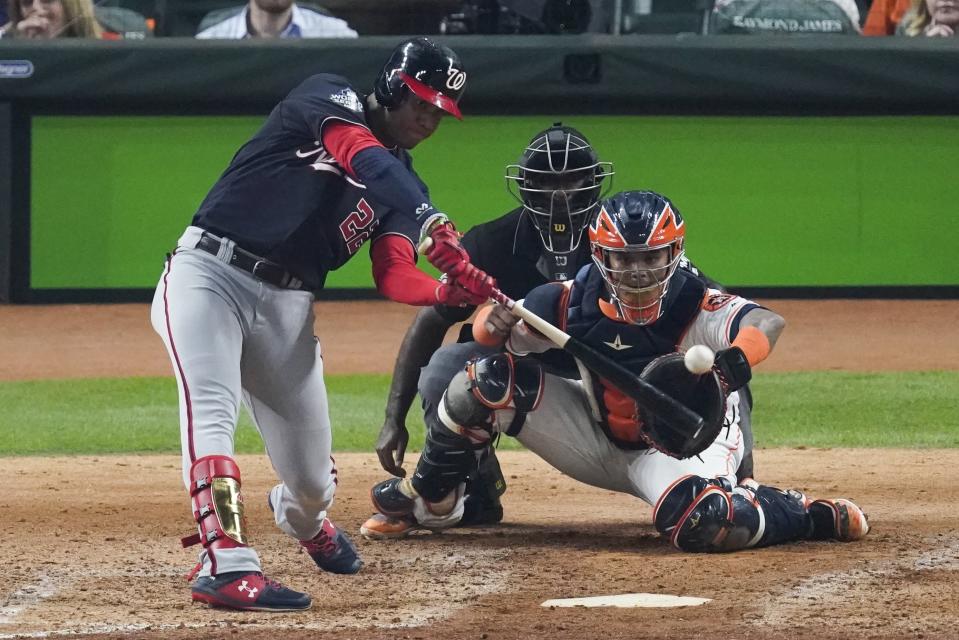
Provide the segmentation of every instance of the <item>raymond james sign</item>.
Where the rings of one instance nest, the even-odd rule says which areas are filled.
[[[34,69],[32,62],[25,60],[0,60],[0,79],[15,78],[28,78],[33,75]]]

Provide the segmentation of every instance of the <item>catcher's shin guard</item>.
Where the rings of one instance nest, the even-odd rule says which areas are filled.
[[[785,491],[748,481],[734,488],[717,479],[708,479],[690,474],[677,480],[664,493],[654,509],[654,522],[659,532],[670,537],[671,543],[679,549],[690,552],[727,552],[752,547],[767,546],[809,537],[812,531],[812,521],[807,510],[808,499],[797,491]]]
[[[440,502],[464,482],[467,476],[475,466],[475,457],[474,450],[478,445],[468,437],[452,432],[437,418],[426,419],[428,426],[426,441],[411,482],[412,487],[418,495],[431,502]],[[486,447],[490,436],[487,432],[485,441],[478,444],[481,449]]]
[[[457,526],[466,526],[492,524],[500,522],[503,517],[503,508],[499,497],[506,491],[506,482],[499,464],[494,448],[489,448],[474,471],[470,475],[467,481],[463,517]]]
[[[198,533],[181,539],[184,547],[200,543],[211,554],[217,550],[248,547],[248,541],[242,496],[240,492],[241,480],[239,467],[231,457],[220,455],[212,455],[197,459],[192,465],[190,473],[190,489],[194,517],[198,525]]]
[[[543,373],[537,364],[513,359],[509,353],[500,353],[470,361],[464,370],[454,376],[435,412],[429,409],[424,417],[428,427],[426,444],[412,481],[412,486],[419,495],[431,502],[439,502],[462,483],[470,473],[476,469],[477,462],[488,450],[493,431],[494,411],[502,409],[514,409],[514,417],[506,433],[514,436],[525,419],[526,413],[535,409],[541,396],[543,380]],[[503,488],[502,474],[498,474]]]

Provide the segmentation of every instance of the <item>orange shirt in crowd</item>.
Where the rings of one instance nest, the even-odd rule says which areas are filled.
[[[911,0],[874,0],[871,6],[863,28],[863,34],[869,36],[882,36],[893,35],[904,14],[911,7]]]

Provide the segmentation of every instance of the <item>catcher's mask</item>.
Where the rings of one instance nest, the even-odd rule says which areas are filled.
[[[451,49],[424,37],[418,37],[403,42],[395,49],[374,82],[374,92],[377,102],[388,109],[399,107],[410,93],[462,120],[458,103],[465,89],[467,76],[457,54]]]
[[[576,129],[557,123],[538,134],[530,141],[518,163],[506,166],[507,190],[519,201],[539,234],[544,247],[548,252],[561,254],[575,251],[579,245],[585,228],[602,194],[604,179],[614,173],[611,163],[599,161],[589,141]]]
[[[601,203],[599,212],[589,228],[589,236],[593,260],[602,275],[611,298],[610,303],[600,302],[607,314],[635,324],[644,325],[654,323],[662,313],[662,302],[668,291],[669,282],[676,270],[684,253],[685,228],[682,216],[666,197],[652,191],[629,191],[616,194]]]

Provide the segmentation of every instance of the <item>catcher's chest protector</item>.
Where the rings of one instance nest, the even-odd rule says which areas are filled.
[[[579,339],[639,375],[650,362],[660,356],[675,352],[680,339],[698,313],[706,288],[703,282],[679,272],[673,276],[664,305],[664,313],[655,323],[642,326],[611,320],[603,314],[598,305],[599,297],[607,292],[598,269],[590,268],[579,272],[570,294],[566,331],[572,336]],[[618,422],[612,429],[609,422],[610,408],[601,400],[609,395],[606,388],[595,375],[592,380],[594,396],[600,401],[601,426],[609,439],[623,449],[642,449],[648,447],[639,436],[639,422],[631,429]]]

